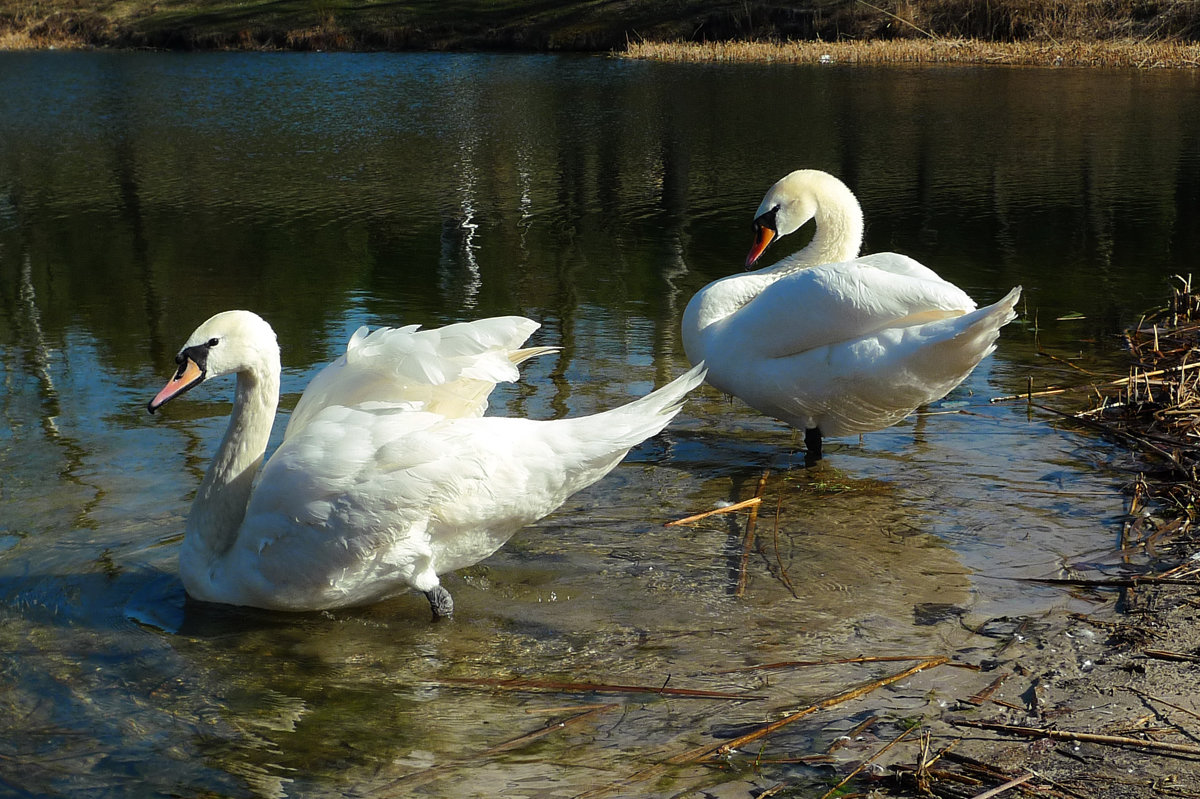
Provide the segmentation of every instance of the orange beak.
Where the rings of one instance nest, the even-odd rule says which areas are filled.
[[[774,229],[762,224],[755,224],[755,239],[752,247],[746,259],[745,265],[748,270],[760,257],[767,247],[775,238],[776,234]]]
[[[205,374],[191,358],[184,357],[175,375],[154,398],[148,405],[148,411],[152,414],[160,407],[168,401],[194,387],[204,380]]]

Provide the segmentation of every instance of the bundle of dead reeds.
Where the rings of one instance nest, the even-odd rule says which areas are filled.
[[[1177,277],[1172,296],[1165,307],[1146,316],[1125,336],[1131,357],[1130,376],[1099,391],[1096,406],[1073,417],[1146,455],[1146,468],[1133,487],[1131,507],[1122,537],[1123,548],[1140,548],[1152,557],[1181,561],[1200,540],[1193,527],[1200,498],[1200,295],[1194,291],[1191,278]],[[1160,575],[1176,579],[1182,573],[1178,566]],[[1197,570],[1191,568],[1185,576],[1192,577]]]
[[[622,55],[639,59],[696,62],[764,62],[826,64],[963,64],[1160,68],[1200,67],[1200,44],[1171,41],[989,41],[976,39],[907,38],[903,39],[872,40],[756,42],[736,41],[692,42],[631,42]]]
[[[1126,337],[1132,360],[1130,377],[1112,401],[1104,400],[1092,415],[1119,427],[1122,434],[1140,444],[1145,450],[1166,459],[1184,479],[1195,479],[1200,459],[1200,303],[1200,296],[1192,292],[1191,277],[1180,278],[1167,307],[1143,319]]]

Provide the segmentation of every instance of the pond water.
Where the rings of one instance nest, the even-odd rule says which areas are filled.
[[[782,661],[939,654],[978,664],[1022,623],[1086,600],[1012,580],[1111,562],[1134,461],[1105,442],[1060,426],[1048,412],[994,399],[1045,385],[1125,374],[1119,332],[1168,296],[1172,276],[1194,270],[1200,230],[1200,75],[1189,72],[658,65],[606,58],[494,55],[0,53],[0,678],[0,793],[24,796],[481,796],[676,795],[701,786],[728,797],[780,783],[823,785],[937,702],[938,676],[910,680],[789,727],[726,768],[658,765],[901,666],[843,664],[767,672],[729,670]],[[186,604],[174,566],[189,502],[225,424],[232,385],[210,384],[151,418],[144,406],[171,373],[173,355],[197,323],[223,308],[250,307],[272,322],[283,345],[283,413],[358,325],[437,324],[519,312],[542,322],[533,342],[563,348],[524,367],[521,384],[499,387],[491,412],[545,418],[592,413],[642,394],[686,369],[678,322],[691,293],[742,264],[754,209],[772,181],[802,165],[836,172],[860,195],[867,219],[866,251],[895,250],[917,257],[985,303],[1022,284],[1022,317],[1003,331],[998,351],[946,400],[886,431],[828,442],[825,461],[805,469],[794,434],[705,387],[664,434],[635,449],[619,468],[478,566],[446,578],[458,606],[454,623],[430,624],[426,601],[416,593],[361,610],[289,615]],[[663,523],[755,494],[765,472],[756,539],[743,559],[746,513],[670,528]],[[881,719],[869,736],[817,763],[801,762],[873,712]],[[662,686],[755,694],[739,701],[666,695]],[[649,691],[597,692],[579,684],[641,686]]]

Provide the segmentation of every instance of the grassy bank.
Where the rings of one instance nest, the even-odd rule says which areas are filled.
[[[1023,44],[1036,51],[1065,46],[1064,63],[1104,63],[1089,52],[1106,48],[1121,50],[1121,63],[1142,64],[1149,56],[1139,47],[1180,47],[1200,41],[1200,0],[809,0],[805,2],[610,0],[420,0],[397,4],[355,0],[277,0],[271,3],[218,0],[7,0],[0,9],[0,49],[99,47],[183,49],[292,49],[296,50],[505,49],[545,51],[623,51],[628,43],[660,42],[704,45],[697,50],[647,52],[641,43],[633,51],[640,57],[805,59],[775,51],[744,50],[734,46],[751,42],[851,42],[859,49],[844,49],[843,61],[958,61],[1042,63],[1014,53]],[[1163,56],[1194,62],[1195,50],[1184,50],[1182,56]]]

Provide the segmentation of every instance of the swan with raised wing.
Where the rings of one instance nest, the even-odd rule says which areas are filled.
[[[274,331],[261,317],[245,310],[217,314],[198,327],[176,356],[177,372],[149,404],[150,412],[209,378],[236,374],[235,398],[229,425],[192,504],[178,562],[188,595],[203,601],[290,611],[314,610],[368,604],[414,588],[427,596],[435,618],[452,615],[454,601],[437,576],[475,563],[492,554],[519,529],[554,511],[573,493],[599,480],[619,463],[632,447],[662,430],[681,408],[686,393],[703,381],[704,367],[696,367],[662,388],[621,407],[591,416],[548,421],[482,416],[496,382],[518,379],[518,363],[557,348],[521,346],[539,325],[522,317],[498,317],[422,331],[416,326],[356,331],[342,355],[315,376],[295,408],[281,444],[264,464],[264,457],[279,398],[280,352]]]
[[[749,270],[771,242],[815,220],[815,231],[809,245],[771,266],[716,280],[699,291],[688,303],[681,327],[688,360],[708,366],[707,382],[757,410],[804,430],[808,461],[821,458],[822,438],[866,433],[893,425],[918,407],[941,398],[963,381],[983,358],[994,350],[1000,328],[1013,319],[1021,289],[1017,286],[998,302],[980,310],[965,292],[908,256],[887,252],[859,257],[863,236],[863,214],[851,189],[834,176],[818,170],[798,170],[782,178],[768,190],[754,217],[755,240],[745,263]]]

